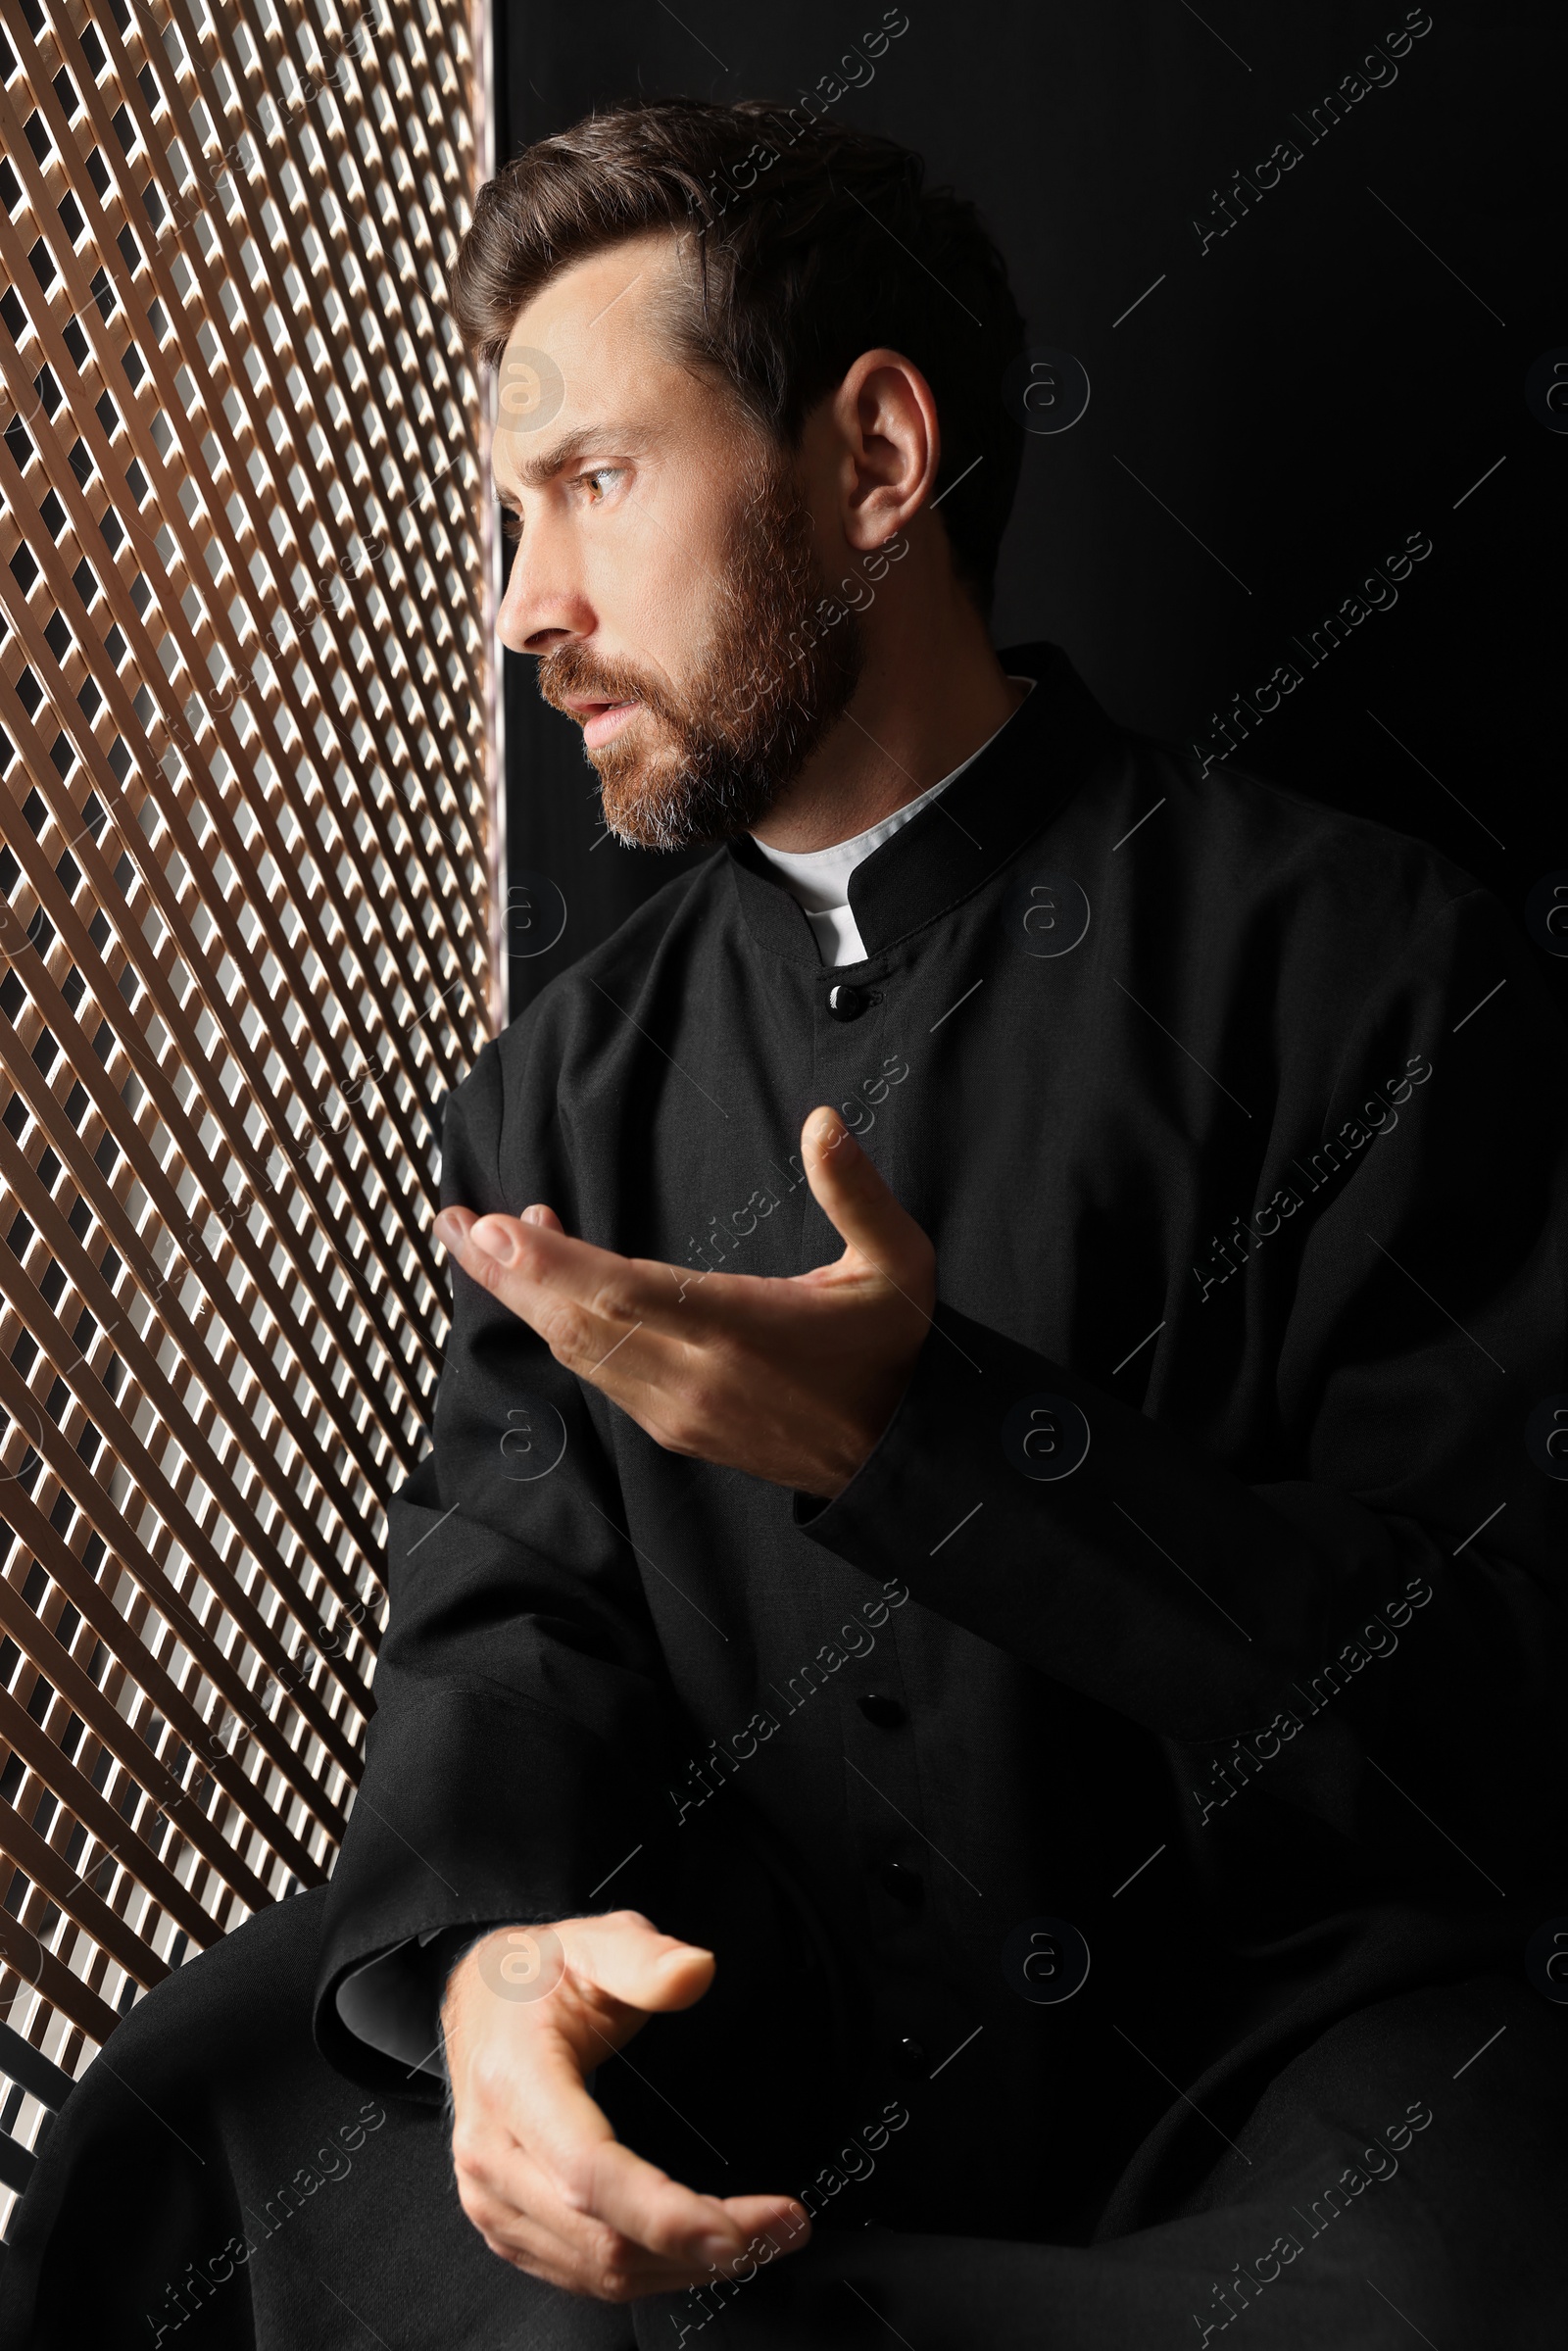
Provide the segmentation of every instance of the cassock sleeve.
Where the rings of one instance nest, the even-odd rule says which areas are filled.
[[[1342,1019],[1345,1042],[1322,1128],[1300,1134],[1276,1112],[1256,1200],[1294,1185],[1300,1205],[1270,1219],[1234,1202],[1253,1229],[1250,1261],[1212,1288],[1223,1258],[1169,1266],[1162,1359],[1146,1411],[942,1301],[900,1408],[860,1471],[831,1503],[795,1495],[796,1523],[873,1579],[902,1576],[918,1601],[1167,1741],[1199,1826],[1252,1779],[1367,1882],[1413,1897],[1523,1890],[1561,1818],[1565,1492],[1550,1430],[1568,1431],[1564,1354],[1565,1039],[1524,944],[1494,899],[1477,889],[1452,900],[1409,938],[1377,986],[1351,1006],[1282,1003],[1279,1024]],[[1375,1082],[1407,1068],[1409,1090],[1396,1102]],[[1082,1450],[1067,1476],[1039,1475]]]
[[[579,1388],[529,1327],[454,1265],[453,1316],[433,1412],[433,1445],[388,1502],[386,1629],[378,1656],[365,1768],[326,1904],[315,2014],[317,2045],[349,2078],[405,2094],[439,2096],[444,2073],[432,2063],[440,1990],[465,1928],[544,1921],[650,1900],[651,1807],[670,1736],[672,1699],[629,1544],[612,1468]],[[526,1198],[506,1198],[499,1170],[505,1093],[500,1046],[492,1040],[444,1105],[441,1202],[514,1214],[536,1198],[571,1204],[544,1151],[517,1151]]]

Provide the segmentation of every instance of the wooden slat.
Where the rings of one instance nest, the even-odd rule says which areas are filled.
[[[243,1116],[266,1092],[254,1067],[252,1049],[235,1006],[216,978],[203,993],[206,1009],[223,1030],[241,1085],[232,1103],[220,1093],[209,1107],[243,1165]],[[182,951],[186,967],[205,976],[206,959],[188,935],[188,926],[172,896],[168,874],[127,821],[122,838],[131,861],[139,867],[158,916]],[[0,720],[29,756],[29,767],[46,801],[53,799],[50,753],[33,740],[27,718],[14,695],[0,693]],[[268,944],[293,984],[288,993],[296,1004],[309,1001],[299,959],[286,938],[280,911],[265,899],[254,907],[270,935]],[[143,676],[160,674],[155,644],[126,599],[117,610]],[[187,1027],[180,1006],[141,955],[137,974],[154,999],[153,1006],[172,1035]],[[52,666],[40,624],[25,606],[16,615],[18,637],[35,675]],[[80,722],[69,710],[61,713],[87,764],[101,801],[113,808],[117,801],[111,774],[81,738]],[[221,835],[221,852],[233,870],[243,873],[249,860],[232,819],[219,801],[205,808]],[[157,811],[174,834],[172,846],[188,868],[201,855],[180,810],[167,801]],[[310,1091],[299,1047],[284,1030],[273,1029],[266,1041],[288,1064],[299,1097]],[[97,852],[89,837],[77,843],[77,858],[98,886],[97,904],[113,921],[118,896],[106,876],[93,871]],[[105,700],[128,739],[136,733],[135,715],[122,680],[104,675]],[[36,549],[41,577],[64,606],[71,600],[53,545]],[[336,1126],[318,1123],[324,1151],[335,1160],[340,1183],[351,1177]],[[62,456],[49,486],[63,490],[68,511],[79,494]],[[19,262],[17,243],[0,223],[0,261]],[[0,492],[17,496],[6,456],[0,454]],[[360,1351],[340,1326],[334,1334],[351,1362]],[[339,1320],[318,1288],[317,1305],[331,1325]],[[393,1288],[403,1290],[403,1276],[395,1261],[388,1266]],[[325,1190],[316,1181],[315,1212],[322,1212]],[[401,1300],[407,1314],[418,1311],[406,1291]],[[223,961],[233,963],[236,952],[225,939]],[[301,1265],[297,1276],[312,1288],[312,1271]],[[48,888],[33,874],[33,888],[46,898]],[[54,441],[56,437],[40,424],[39,441]],[[362,1380],[369,1376],[368,1364],[357,1364]],[[25,856],[26,843],[18,841],[16,855]],[[215,1204],[227,1206],[226,1192]]]
[[[118,1851],[127,1825],[9,1692],[0,1690],[0,1738],[31,1767],[43,1785],[67,1806],[74,1819],[93,1832],[108,1850]],[[125,1864],[140,1885],[173,1914],[200,1945],[209,1938],[211,1921],[175,1876],[143,1845]]]
[[[0,2073],[19,2083],[42,2104],[57,2110],[73,2086],[73,2079],[43,2057],[8,2026],[0,2025]]]
[[[113,1328],[118,1334],[107,1351],[129,1367],[141,1391],[169,1417],[169,1400],[179,1396],[159,1365],[153,1347],[114,1310],[115,1298],[89,1253],[5,1126],[0,1125],[0,1175],[67,1280],[71,1308],[85,1313],[95,1326],[85,1348],[73,1346],[73,1359],[91,1365],[91,1347],[101,1333]],[[274,1467],[267,1457],[255,1466],[266,1480],[270,1504],[287,1516],[301,1542],[314,1543],[352,1537],[357,1553],[357,1531],[345,1527],[337,1512],[314,1518],[285,1478],[265,1475]],[[250,1497],[242,1494],[230,1463],[218,1461],[210,1443],[206,1480],[235,1526],[247,1526],[254,1549],[266,1544]],[[346,1611],[359,1602],[359,1589],[352,1579],[357,1560],[339,1570],[329,1554],[322,1559],[322,1572]],[[354,1704],[365,1711],[364,1682],[345,1652],[333,1652],[336,1671]],[[80,1326],[76,1311],[66,1310],[60,1319],[74,1337]],[[105,1367],[92,1367],[101,1380]],[[366,1644],[374,1650],[373,1632]],[[230,1424],[224,1436],[235,1436]]]
[[[45,2003],[51,2019],[67,2018],[96,2044],[106,2039],[117,2020],[116,2012],[90,1986],[17,1921],[7,1916],[0,1919],[0,2007],[10,2007],[13,2015],[24,2003],[20,1994],[30,1991]]]
[[[133,1773],[159,1808],[175,1817],[184,1836],[222,1877],[239,1888],[249,1906],[264,1907],[270,1896],[258,1877],[246,1868],[207,1816],[149,1749],[77,1661],[49,1634],[4,1576],[0,1576],[0,1632],[9,1637],[126,1770]],[[120,1653],[131,1663],[135,1683],[187,1742],[199,1742],[207,1727],[136,1636],[114,1626],[112,1606],[76,1563],[63,1559],[59,1548],[41,1536],[42,1551],[67,1592],[89,1603],[88,1624],[102,1627],[120,1643]],[[303,1850],[296,1866],[309,1883],[316,1874]],[[235,1770],[223,1785],[232,1795],[242,1776]],[[206,1933],[195,1937],[205,1945]]]

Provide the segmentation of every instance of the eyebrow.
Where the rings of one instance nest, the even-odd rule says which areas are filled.
[[[589,450],[623,443],[628,446],[646,444],[649,435],[646,427],[634,429],[620,424],[594,425],[574,429],[530,458],[515,469],[517,487],[543,486]],[[514,504],[511,493],[497,485],[497,495],[501,505]]]

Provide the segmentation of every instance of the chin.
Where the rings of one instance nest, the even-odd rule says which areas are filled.
[[[642,761],[629,773],[624,766],[607,760],[603,766],[596,760],[600,778],[602,814],[605,824],[622,846],[664,852],[688,846],[681,821],[682,809],[679,795],[670,792],[648,761]]]

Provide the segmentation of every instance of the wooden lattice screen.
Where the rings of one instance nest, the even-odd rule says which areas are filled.
[[[5,0],[0,57],[0,2018],[74,2076],[137,1994],[258,1907],[324,1876],[356,1779],[379,1619],[382,1499],[417,1456],[444,1335],[445,1279],[430,1236],[440,1100],[502,1018],[493,692],[484,656],[493,566],[480,403],[443,307],[443,278],[481,169],[482,61],[466,0]],[[0,2179],[20,2184],[40,2108],[0,2079]]]

